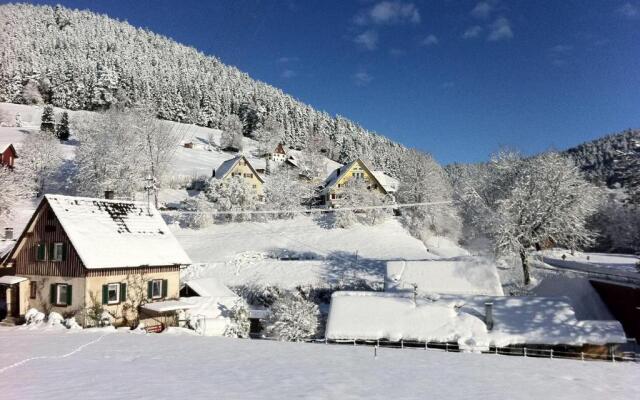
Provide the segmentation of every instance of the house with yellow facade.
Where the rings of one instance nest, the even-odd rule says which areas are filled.
[[[146,202],[50,195],[45,195],[0,269],[0,298],[6,302],[6,314],[15,321],[23,319],[28,309],[34,308],[47,313],[54,311],[66,317],[74,316],[82,326],[96,325],[95,315],[106,311],[117,325],[135,325],[142,320],[147,326],[163,326],[176,322],[171,320],[176,311],[183,308],[179,301],[180,279],[180,268],[192,262],[175,238],[156,209]]]
[[[392,196],[393,192],[389,185],[384,184],[385,182],[381,180],[382,175],[371,169],[361,159],[357,159],[347,164],[339,167],[334,170],[325,181],[324,186],[321,192],[322,199],[325,205],[330,208],[334,208],[338,206],[340,202],[341,194],[347,184],[354,180],[362,182],[368,190],[375,191],[386,196]]]
[[[263,200],[264,196],[263,187],[264,183],[264,179],[250,161],[244,155],[240,155],[225,161],[213,172],[213,179],[225,180],[238,177],[245,181],[247,184],[255,190],[259,200]]]

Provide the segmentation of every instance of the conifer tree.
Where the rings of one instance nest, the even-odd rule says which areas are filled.
[[[55,131],[55,119],[54,110],[52,105],[46,105],[44,108],[41,120],[41,124],[40,129],[41,131],[46,132],[53,134]]]
[[[69,123],[69,117],[67,112],[66,111],[62,113],[62,115],[61,120],[59,125],[57,126],[56,135],[59,139],[63,141],[67,141],[68,140],[70,136]]]

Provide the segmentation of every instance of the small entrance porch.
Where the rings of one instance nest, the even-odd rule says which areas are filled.
[[[27,304],[28,286],[29,282],[26,277],[13,276],[9,275],[0,277],[0,322],[4,324],[11,324],[20,323],[26,312]]]

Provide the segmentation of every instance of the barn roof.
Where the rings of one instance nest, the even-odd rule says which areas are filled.
[[[11,142],[4,142],[0,141],[0,153],[2,153],[8,149],[9,148],[12,150],[14,159],[15,158],[18,158],[15,148]]]
[[[495,263],[489,260],[477,257],[457,257],[448,259],[409,261],[388,261],[386,270],[385,287],[387,291],[413,291],[413,285],[417,285],[417,291],[421,293],[441,293],[463,295],[504,295]]]
[[[150,266],[183,265],[192,263],[169,229],[160,214],[153,206],[145,202],[76,197],[57,195],[45,195],[44,199],[50,206],[86,268],[92,269]]]
[[[468,347],[472,350],[484,350],[491,346],[503,346],[521,344],[569,345],[626,343],[625,332],[618,321],[604,321],[578,320],[572,307],[563,298],[486,296],[418,296],[414,302],[413,295],[406,293],[352,292],[335,292],[332,297],[325,336],[329,339],[340,340],[370,340],[387,339],[393,341],[405,340],[414,341],[456,342],[463,348]],[[492,329],[488,329],[485,320],[485,305],[488,301],[492,303],[494,324]]]

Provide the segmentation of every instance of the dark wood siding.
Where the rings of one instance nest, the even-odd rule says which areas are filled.
[[[21,243],[17,244],[19,247],[13,258],[16,274],[23,275],[40,275],[53,276],[80,277],[85,276],[85,270],[81,260],[72,245],[58,220],[45,201],[36,213],[32,229],[25,233]],[[48,247],[51,243],[60,242],[64,243],[66,247],[66,257],[64,261],[37,261],[36,257],[37,249],[37,244],[44,241]],[[50,254],[47,258],[51,258]]]
[[[95,269],[91,269],[87,270],[86,275],[87,277],[110,276],[128,275],[135,274],[155,273],[159,273],[172,272],[179,271],[180,266],[176,265],[170,266],[162,266],[127,268],[117,268]]]

